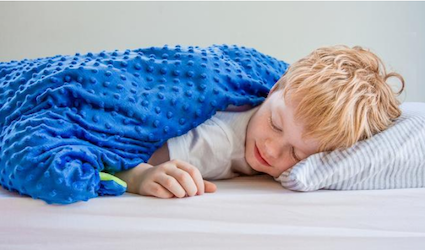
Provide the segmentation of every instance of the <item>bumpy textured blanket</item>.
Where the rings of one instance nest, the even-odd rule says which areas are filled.
[[[250,48],[224,45],[214,45],[206,48],[174,46],[154,47],[131,50],[81,54],[70,56],[59,55],[52,57],[0,63],[0,184],[6,189],[51,203],[67,204],[82,201],[101,195],[119,195],[126,191],[126,184],[111,175],[117,172],[126,170],[148,161],[153,152],[169,139],[183,134],[207,120],[219,110],[226,110],[229,106],[260,105],[274,84],[287,69],[288,64]]]

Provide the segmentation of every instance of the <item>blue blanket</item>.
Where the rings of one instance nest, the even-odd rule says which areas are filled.
[[[154,47],[131,50],[81,54],[70,56],[59,55],[52,57],[0,63],[0,184],[6,189],[51,203],[67,204],[82,201],[101,195],[119,195],[125,192],[127,186],[110,175],[136,166],[142,162],[147,162],[153,152],[169,139],[183,134],[207,120],[219,110],[224,110],[230,105],[258,105],[263,101],[274,84],[287,69],[288,64],[249,48],[224,45],[214,45],[206,48],[174,46]]]

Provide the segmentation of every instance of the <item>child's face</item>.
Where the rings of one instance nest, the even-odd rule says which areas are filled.
[[[308,140],[303,141],[301,138],[303,131],[303,123],[297,121],[293,114],[295,104],[283,99],[282,94],[283,90],[276,90],[275,85],[264,102],[262,103],[260,107],[253,115],[248,123],[245,146],[245,159],[250,166],[257,171],[266,173],[277,178],[283,172],[293,166],[301,160],[306,158],[311,155],[318,152],[319,144],[314,140]]]

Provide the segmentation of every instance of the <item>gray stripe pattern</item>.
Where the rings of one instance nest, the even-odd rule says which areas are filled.
[[[335,151],[328,153],[321,153],[315,154],[302,161],[276,178],[285,188],[296,191],[312,191],[321,189],[340,190],[361,190],[407,188],[418,188],[425,187],[425,103],[402,103],[402,115],[391,127],[367,140],[360,141],[348,149]]]

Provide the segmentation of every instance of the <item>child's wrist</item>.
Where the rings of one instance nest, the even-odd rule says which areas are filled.
[[[139,188],[141,179],[144,172],[146,170],[153,167],[152,165],[146,163],[142,163],[131,169],[117,173],[114,175],[123,180],[127,183],[127,192],[134,193],[138,193]]]

